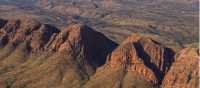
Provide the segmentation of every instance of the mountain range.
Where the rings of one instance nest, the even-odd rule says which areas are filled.
[[[0,0],[0,88],[198,88],[199,86],[199,33],[199,0]]]
[[[198,18],[199,4],[197,0],[99,0],[54,0],[0,0],[0,17],[7,18],[12,18],[27,17],[36,19],[43,23],[54,25],[59,28],[64,27],[73,21],[77,21],[86,24],[100,32],[104,33],[108,37],[112,40],[118,43],[122,43],[124,39],[133,33],[144,35],[154,36],[157,41],[161,42],[165,45],[169,47],[174,48],[178,51],[182,48],[190,46],[197,47],[199,38],[198,35]]]
[[[114,42],[101,33],[94,30],[85,24],[74,22],[70,23],[66,28],[60,29],[48,24],[43,24],[36,20],[27,18],[22,19],[0,19],[0,47],[1,45],[0,54],[0,88],[153,88],[158,88],[156,87],[165,88],[198,88],[198,59],[199,55],[196,49],[192,48],[186,48],[176,52],[171,49],[152,39],[151,37],[137,34],[132,34],[125,40],[120,45]]]

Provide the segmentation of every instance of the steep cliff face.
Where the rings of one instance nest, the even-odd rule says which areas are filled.
[[[140,80],[142,84],[140,85],[145,85],[147,86],[151,84],[154,86],[157,84],[160,84],[161,81],[164,76],[164,75],[169,69],[173,61],[174,52],[168,48],[165,47],[149,38],[144,37],[136,35],[131,35],[133,36],[128,37],[128,39],[124,41],[124,43],[116,49],[108,56],[108,60],[106,65],[105,65],[99,69],[97,71],[93,78],[85,85],[90,88],[96,87],[99,88],[110,88],[113,86],[122,86],[123,88],[136,87],[140,87],[136,84],[132,84]],[[107,86],[102,87],[98,87],[98,85],[104,85],[104,82]],[[107,80],[103,82],[99,83],[99,80]],[[108,78],[112,79],[113,80],[108,80]],[[137,79],[138,80],[133,80],[133,79]]]
[[[152,38],[142,37],[137,35],[133,35],[129,37],[128,38],[123,44],[122,47],[119,48],[114,51],[111,56],[110,60],[111,66],[118,65],[120,64],[127,65],[127,67],[130,67],[130,70],[137,71],[138,68],[139,73],[144,75],[146,74],[147,78],[149,74],[149,79],[150,79],[156,82],[157,81],[157,82],[161,80],[166,72],[167,72],[173,61],[174,52],[171,49],[167,48],[151,39]],[[145,66],[136,65],[140,63]],[[148,68],[143,70],[142,70],[143,68]],[[140,68],[141,66],[141,70]],[[157,80],[155,80],[156,78]]]
[[[93,30],[87,26],[80,24],[76,23],[72,23],[67,28],[62,30],[56,37],[51,38],[52,42],[51,40],[50,45],[47,46],[47,50],[49,48],[55,51],[56,51],[60,52],[65,51],[72,55],[76,57],[80,52],[82,55],[81,57],[77,57],[77,59],[80,63],[86,63],[94,67],[95,68],[99,66],[104,64],[106,59],[105,59],[108,53],[109,53],[115,48],[117,44],[116,44],[110,40],[100,33]],[[86,58],[88,59],[84,59],[84,58]],[[84,60],[85,60],[87,61],[85,62]]]
[[[50,25],[41,23],[35,20],[27,19],[20,19],[12,20],[0,19],[0,88],[151,88],[160,86],[164,88],[172,87],[177,88],[194,88],[198,86],[198,60],[199,54],[193,49],[187,48],[180,51],[174,58],[175,52],[152,39],[152,38],[135,34],[128,37],[122,44],[117,47],[117,44],[113,42],[100,33],[95,31],[88,26],[78,23],[71,23],[65,28],[60,30]]]
[[[199,68],[198,64],[199,60],[199,56],[196,50],[191,48],[186,48],[182,50],[178,53],[177,53],[175,61],[171,67],[171,68],[167,74],[166,75],[164,79],[162,84],[162,88],[170,88],[168,87],[173,88],[197,88],[199,85]]]
[[[63,88],[79,87],[84,84],[84,82],[88,80],[90,75],[94,74],[96,68],[104,64],[106,60],[106,56],[111,52],[113,48],[115,48],[117,44],[113,42],[100,33],[95,31],[89,27],[85,25],[77,23],[73,23],[69,25],[65,29],[61,30],[47,24],[41,24],[40,22],[28,19],[18,19],[16,20],[1,20],[0,39],[1,48],[0,61],[0,73],[2,74],[0,77],[0,83],[2,84],[2,88],[13,87],[19,88],[23,87],[28,88],[53,88],[57,87],[59,88]]]
[[[46,24],[42,24],[36,21],[28,19],[19,19],[17,20],[9,20],[5,25],[3,19],[1,22],[3,26],[0,31],[1,41],[2,41],[0,45],[5,46],[10,44],[15,45],[19,44],[23,42],[28,42],[30,47],[31,51],[35,52],[36,51],[56,51],[60,52],[64,51],[72,55],[73,53],[75,56],[80,53],[84,53],[83,58],[88,58],[87,62],[95,67],[99,66],[105,62],[105,60],[101,59],[107,57],[106,56],[107,53],[111,52],[111,51],[116,45],[115,43],[111,41],[103,35],[101,33],[97,32],[86,26],[78,23],[73,23],[71,24],[66,28],[61,31],[60,30],[56,28]],[[96,61],[94,62],[88,62],[90,61]],[[100,59],[96,59],[98,58],[102,58]]]

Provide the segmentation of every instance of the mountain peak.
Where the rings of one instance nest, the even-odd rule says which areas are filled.
[[[47,24],[43,24],[37,21],[26,19],[18,19],[16,20],[6,20],[8,21],[5,25],[1,22],[3,26],[0,31],[1,31],[1,36],[0,34],[1,39],[1,43],[3,47],[7,45],[16,45],[13,47],[16,47],[23,42],[28,42],[28,47],[30,47],[31,52],[50,52],[48,51],[62,52],[72,56],[74,56],[74,58],[78,59],[79,63],[90,65],[92,66],[92,70],[99,66],[105,63],[106,58],[107,54],[111,52],[112,50],[117,44],[113,42],[107,38],[102,34],[99,32],[97,32],[91,28],[86,25],[79,23],[74,22],[70,24],[65,28],[60,30],[52,26]],[[81,58],[76,58],[79,54]]]
[[[58,80],[58,77],[62,77],[62,79],[70,79],[67,77],[74,77],[73,80],[80,80],[75,82],[77,85],[81,85],[78,81],[88,80],[88,77],[92,75],[96,71],[97,67],[101,66],[101,65],[105,64],[106,58],[117,45],[117,44],[112,41],[106,37],[101,33],[96,31],[89,27],[83,24],[77,23],[73,23],[69,24],[66,28],[60,30],[55,27],[48,24],[43,24],[37,21],[25,20],[18,19],[16,20],[5,20],[6,23],[0,20],[2,26],[0,29],[0,40],[1,48],[7,52],[2,53],[0,59],[1,69],[5,69],[9,68],[8,71],[12,71],[16,67],[23,65],[27,65],[31,67],[30,63],[35,62],[36,68],[34,67],[22,75],[31,75],[35,74],[34,78],[38,78],[42,80],[49,80],[44,82]],[[44,69],[42,68],[46,68],[46,71],[54,78],[52,79],[43,74]],[[15,85],[20,85],[21,80],[16,80]],[[18,79],[26,79],[27,77],[23,77]],[[76,84],[70,84],[72,82],[69,82],[69,86]],[[32,85],[39,86],[31,83],[28,85]],[[37,68],[37,66],[43,66],[42,67]],[[19,72],[23,70],[19,68]],[[11,47],[6,48],[10,45]],[[44,60],[46,61],[41,61],[41,59]],[[39,75],[44,77],[37,76]],[[34,60],[30,62],[30,60]],[[47,70],[52,69],[54,70]],[[67,81],[62,81],[65,82]]]
[[[128,67],[129,70],[131,71],[135,71],[141,74],[152,82],[157,83],[161,81],[164,75],[168,70],[173,61],[174,52],[170,49],[163,46],[156,42],[156,44],[151,38],[147,37],[143,37],[136,35],[132,35],[128,37],[123,44],[113,51],[111,56],[109,60],[110,60],[110,63],[111,67],[119,66],[123,66]]]
[[[187,48],[183,50],[174,57],[175,52],[172,50],[157,42],[150,36],[145,36],[134,34],[128,37],[122,44],[117,47],[117,44],[106,37],[101,33],[96,31],[84,24],[73,22],[63,29],[59,29],[48,24],[43,24],[35,20],[23,19],[10,20],[2,19],[0,22],[0,43],[1,47],[0,60],[0,70],[3,74],[7,72],[13,73],[0,80],[4,84],[7,86],[6,82],[9,81],[9,78],[16,77],[12,85],[17,86],[23,86],[23,83],[27,83],[27,87],[31,86],[40,87],[42,82],[42,87],[49,87],[49,81],[54,85],[60,85],[66,88],[66,84],[70,88],[77,84],[78,87],[93,88],[98,85],[104,85],[108,88],[115,86],[126,86],[123,88],[127,88],[137,81],[139,80],[148,84],[159,85],[161,84],[167,87],[170,86],[183,87],[186,85],[196,85],[198,81],[195,80],[198,75],[198,69],[196,68],[198,64],[198,56],[197,52],[190,48]],[[182,78],[185,84],[181,86]],[[73,80],[73,84],[71,84],[71,80]],[[33,79],[38,79],[37,81]]]

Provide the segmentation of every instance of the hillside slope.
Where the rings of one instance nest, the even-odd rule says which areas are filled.
[[[0,19],[0,88],[138,88],[167,87],[172,85],[176,88],[193,88],[197,87],[189,85],[198,85],[198,77],[197,64],[199,55],[195,52],[189,49],[185,49],[179,53],[177,53],[171,49],[161,44],[149,37],[135,34],[128,37],[123,43],[118,46],[117,44],[106,37],[102,34],[83,24],[75,22],[71,23],[61,30],[51,25],[41,23],[33,19],[23,18],[25,19]],[[188,57],[192,60],[187,61]],[[186,66],[180,66],[180,63]],[[179,83],[183,81],[185,83]]]

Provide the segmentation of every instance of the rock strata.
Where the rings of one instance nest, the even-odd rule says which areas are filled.
[[[171,49],[167,48],[151,39],[136,35],[132,35],[126,39],[124,43],[120,47],[113,51],[110,58],[108,59],[110,60],[109,62],[111,66],[111,67],[120,66],[124,66],[130,71],[135,71],[139,73],[140,74],[142,74],[150,80],[155,83],[161,81],[164,76],[164,75],[169,69],[174,59],[173,60],[174,53]]]
[[[172,64],[171,68],[167,74],[166,75],[164,79],[162,84],[162,88],[198,88],[199,86],[199,68],[198,64],[199,60],[199,56],[196,50],[192,48],[186,48],[180,51],[180,52],[176,54],[176,58],[174,63]]]
[[[73,22],[63,29],[59,29],[53,26],[47,24],[43,24],[33,19],[0,19],[0,88],[152,88],[156,87],[169,88],[194,88],[198,87],[198,61],[199,55],[193,48],[187,48],[175,54],[174,51],[157,42],[152,38],[135,34],[130,36],[119,46],[99,32],[96,31],[84,24]]]

